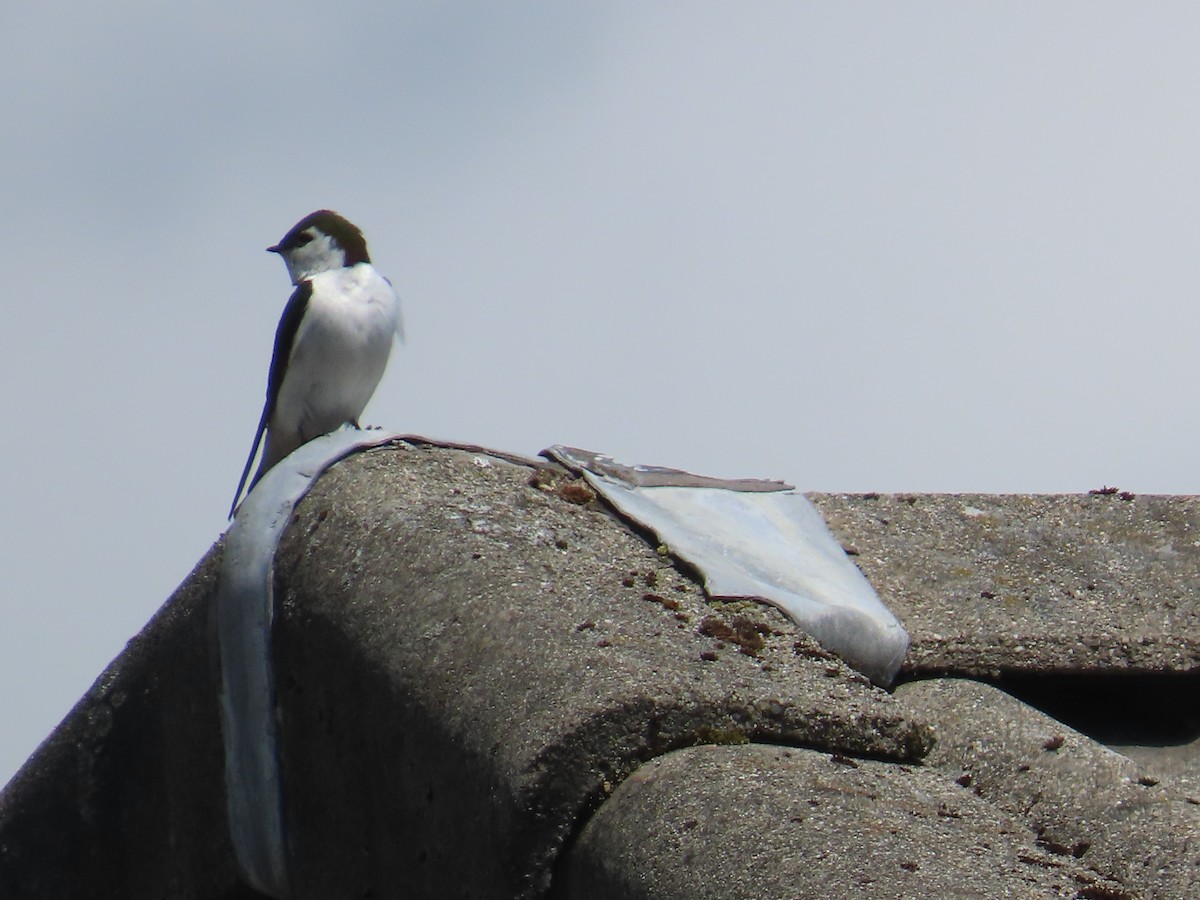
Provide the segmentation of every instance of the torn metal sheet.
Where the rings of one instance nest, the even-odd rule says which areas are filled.
[[[623,515],[654,533],[674,554],[699,570],[710,598],[754,598],[777,606],[808,634],[877,684],[890,685],[904,658],[910,641],[906,632],[828,530],[821,515],[802,493],[779,481],[713,479],[662,467],[626,466],[598,453],[557,445],[542,452],[580,474]]]
[[[221,674],[221,713],[226,759],[225,769],[229,826],[239,868],[249,883],[261,893],[277,898],[289,897],[283,818],[283,800],[277,745],[276,697],[271,654],[271,630],[274,611],[272,567],[277,546],[295,506],[329,466],[353,452],[387,443],[398,436],[386,431],[339,430],[306,443],[267,472],[241,504],[225,540],[220,577],[215,601]]]

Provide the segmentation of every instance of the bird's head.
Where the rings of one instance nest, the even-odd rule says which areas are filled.
[[[269,252],[278,253],[284,261],[293,284],[297,285],[320,272],[370,262],[363,233],[353,224],[338,214],[329,210],[317,210],[299,221],[277,244],[267,248]]]

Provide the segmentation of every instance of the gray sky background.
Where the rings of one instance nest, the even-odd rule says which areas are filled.
[[[262,251],[307,212],[328,205],[364,228],[376,263],[402,293],[408,334],[364,419],[376,425],[532,453],[556,441],[711,474],[779,477],[813,490],[1080,492],[1106,483],[1144,494],[1196,492],[1199,178],[1200,5],[1193,3],[771,3],[635,2],[49,3],[0,6],[0,175],[7,296],[0,369],[7,433],[2,487],[8,504],[0,560],[0,784],[9,778],[218,537],[262,404],[273,331],[290,289],[281,261]]]

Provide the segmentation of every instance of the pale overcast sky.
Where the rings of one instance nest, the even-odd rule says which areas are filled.
[[[712,474],[781,477],[809,490],[1080,492],[1107,484],[1138,492],[1195,493],[1198,247],[1200,130],[1200,4],[1176,3],[433,2],[90,4],[54,1],[0,6],[0,176],[9,298],[0,365],[8,436],[2,487],[8,500],[0,562],[0,783],[5,782],[218,537],[262,404],[273,331],[290,289],[281,261],[262,251],[308,211],[331,206],[364,228],[375,261],[403,296],[408,334],[364,419],[377,425],[528,453],[558,442]]]

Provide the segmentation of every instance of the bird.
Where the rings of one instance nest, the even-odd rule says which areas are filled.
[[[228,516],[233,519],[260,445],[263,450],[258,468],[246,489],[247,494],[271,467],[309,440],[349,424],[354,427],[383,375],[396,337],[403,338],[400,301],[391,283],[373,267],[361,229],[331,210],[322,209],[305,216],[267,251],[281,256],[295,289],[284,309],[276,331],[262,415]]]

